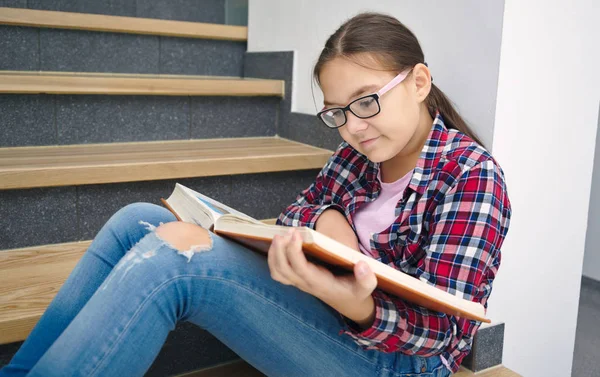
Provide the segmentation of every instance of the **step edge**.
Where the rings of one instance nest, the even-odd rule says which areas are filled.
[[[0,7],[0,25],[42,28],[63,29],[145,35],[166,36],[170,37],[204,39],[220,40],[238,42],[248,42],[248,27],[244,26],[213,23],[158,19],[154,18],[134,17],[98,14],[18,8]],[[68,17],[72,19],[67,22],[63,20],[62,24],[54,20],[42,22],[34,18],[49,18],[53,19],[57,17]],[[132,23],[141,24],[145,27],[131,27]],[[106,26],[111,23],[127,26]],[[172,31],[181,27],[179,32]]]

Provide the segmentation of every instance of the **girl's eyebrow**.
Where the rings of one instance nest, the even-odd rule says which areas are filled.
[[[370,84],[372,85],[367,85],[359,88],[352,93],[348,98],[350,99],[356,97],[361,94],[368,91],[375,90],[378,86],[375,84]],[[327,106],[335,105],[342,106],[346,106],[329,102],[326,100],[324,100],[324,105]],[[350,100],[347,101],[350,102]]]

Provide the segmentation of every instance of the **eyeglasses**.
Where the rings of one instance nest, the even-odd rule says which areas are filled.
[[[379,99],[387,92],[402,82],[411,70],[409,69],[399,74],[395,77],[387,84],[382,88],[378,92],[361,97],[353,101],[345,107],[337,107],[325,109],[319,112],[317,116],[327,127],[335,129],[343,126],[347,123],[346,111],[349,111],[357,117],[361,119],[364,119],[372,117],[378,114],[381,110]]]

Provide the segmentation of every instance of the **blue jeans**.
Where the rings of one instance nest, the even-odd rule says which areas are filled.
[[[158,237],[153,229],[161,223],[176,221],[175,217],[163,207],[147,203],[133,203],[117,211],[101,229],[35,327],[9,364],[0,371],[0,376],[143,376],[159,352],[168,334],[179,321],[189,321],[210,332],[245,360],[268,376],[395,376],[414,375],[442,377],[450,374],[438,357],[427,358],[362,349],[347,336],[338,334],[345,325],[336,311],[318,299],[292,286],[283,285],[271,278],[266,257],[224,238],[211,234],[212,248],[194,254],[190,261],[171,245]]]

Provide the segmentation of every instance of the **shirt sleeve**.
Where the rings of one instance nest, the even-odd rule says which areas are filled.
[[[480,163],[462,173],[433,210],[429,223],[429,241],[422,247],[424,252],[418,268],[419,278],[443,290],[469,300],[481,303],[487,310],[487,300],[491,292],[492,283],[500,263],[500,248],[507,233],[511,211],[501,170],[491,159]],[[411,355],[430,356],[441,354],[450,344],[468,352],[473,337],[481,322],[448,315],[421,307],[376,289],[372,294],[375,304],[375,320],[370,328],[362,330],[354,322],[342,315],[347,327],[339,332],[347,334],[366,349],[377,349],[384,352],[400,352]],[[444,355],[447,360],[452,355]]]
[[[337,174],[335,170],[337,156],[333,155],[318,174],[314,182],[297,196],[295,202],[288,206],[278,217],[276,223],[278,225],[298,227],[305,226],[314,229],[318,218],[326,209],[333,208],[345,214],[343,207],[335,203],[325,203],[325,192],[328,188],[327,187],[328,180],[333,174]]]

